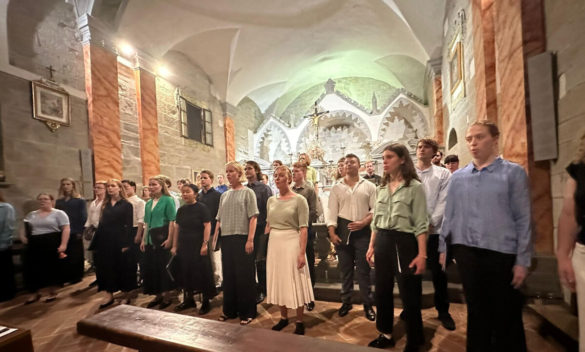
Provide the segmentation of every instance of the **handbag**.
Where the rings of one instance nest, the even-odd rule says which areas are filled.
[[[169,233],[168,228],[168,224],[158,227],[149,229],[149,232],[152,243],[156,246],[161,247],[163,242],[167,240]]]

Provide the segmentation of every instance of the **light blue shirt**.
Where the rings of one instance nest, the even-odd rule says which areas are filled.
[[[521,166],[498,157],[493,163],[478,171],[472,162],[464,168],[457,171],[452,175],[448,192],[442,230],[440,234],[439,252],[446,252],[446,241],[450,240],[450,244],[457,244],[491,250],[503,253],[516,255],[516,265],[530,267],[532,251],[531,208],[529,187],[526,173]]]
[[[13,207],[8,203],[0,202],[0,250],[4,250],[12,246],[13,234],[15,226],[15,212]]]

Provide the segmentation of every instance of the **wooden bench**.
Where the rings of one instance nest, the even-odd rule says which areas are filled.
[[[337,342],[327,341],[322,339],[285,333],[194,317],[126,305],[121,305],[82,320],[77,323],[77,330],[80,334],[138,350],[143,352],[156,351],[163,351],[168,352],[181,351],[250,352],[286,351],[353,352],[371,352],[371,348]]]

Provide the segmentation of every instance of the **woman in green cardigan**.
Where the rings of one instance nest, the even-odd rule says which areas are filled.
[[[152,308],[158,305],[161,310],[171,305],[169,291],[175,287],[167,272],[166,267],[171,257],[171,250],[174,237],[174,225],[176,213],[175,203],[168,190],[164,178],[156,176],[149,179],[149,186],[151,198],[145,205],[145,212],[144,221],[146,228],[146,233],[141,244],[141,249],[145,254],[144,260],[143,285],[144,293],[156,295],[155,299],[148,303],[147,307]]]

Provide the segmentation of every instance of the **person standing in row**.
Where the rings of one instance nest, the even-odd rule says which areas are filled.
[[[275,170],[274,177],[275,183],[279,190],[279,195],[270,197],[267,207],[268,211],[266,230],[270,235],[267,263],[267,276],[268,288],[267,303],[279,305],[281,316],[280,321],[271,329],[279,331],[288,325],[288,308],[296,309],[295,334],[304,335],[303,311],[305,305],[314,301],[314,297],[308,268],[306,255],[307,233],[309,217],[309,209],[307,201],[302,195],[294,193],[290,188],[292,177],[291,171],[286,166],[280,166]]]
[[[215,187],[215,190],[219,192],[221,194],[227,191],[228,190],[228,186],[226,185],[224,180],[224,176],[220,174],[220,175],[217,176],[218,186]]]
[[[222,240],[222,260],[224,297],[223,302],[223,313],[218,320],[223,321],[240,317],[240,325],[248,325],[256,315],[256,293],[254,276],[255,272],[254,259],[254,236],[256,231],[257,217],[259,213],[255,195],[253,190],[242,185],[244,178],[244,170],[238,162],[231,162],[226,165],[226,175],[231,188],[221,195],[219,209],[216,217],[217,221],[214,237],[215,242],[221,228]]]
[[[337,169],[336,174],[334,178],[336,182],[339,182],[345,177],[346,173],[345,161],[345,157],[343,157],[339,159],[337,163]]]
[[[311,164],[311,157],[306,153],[300,153],[299,156],[298,161],[301,161],[306,163],[307,167],[307,171],[306,180],[310,182],[314,185],[315,192],[318,196],[319,193],[318,184],[319,181],[318,176],[316,169],[310,166]]]
[[[178,193],[171,189],[172,187],[172,182],[170,178],[168,176],[164,175],[159,175],[164,181],[167,187],[167,189],[175,204],[175,209],[178,209],[180,206],[181,198],[180,193]]]
[[[175,307],[175,311],[182,311],[196,306],[193,296],[194,292],[201,292],[203,296],[199,314],[204,315],[210,311],[210,301],[216,294],[208,246],[211,227],[211,215],[206,205],[197,201],[198,187],[192,184],[182,186],[182,196],[184,203],[177,212],[176,221],[176,230],[177,238],[171,251],[178,263],[178,273],[176,278],[177,286],[183,289],[184,301]]]
[[[90,265],[90,270],[95,270],[94,251],[88,250],[99,223],[102,207],[102,203],[105,197],[106,191],[106,181],[97,181],[94,185],[94,200],[89,204],[88,211],[88,216],[85,224],[84,225],[84,239],[83,239],[85,251],[85,255]],[[97,285],[97,279],[89,284],[89,288],[93,287]]]
[[[424,344],[423,326],[421,312],[422,278],[427,258],[426,253],[426,240],[429,223],[424,187],[420,182],[408,150],[404,145],[396,143],[384,148],[383,155],[384,176],[381,185],[378,189],[374,215],[371,228],[371,236],[367,253],[367,259],[371,266],[375,266],[375,294],[378,313],[376,327],[379,332],[379,337],[370,342],[368,346],[378,348],[393,347],[395,343],[392,337],[394,310],[393,293],[395,277],[398,283],[400,295],[406,314],[406,332],[407,340],[405,352],[418,351],[420,346]]]
[[[360,160],[355,154],[346,154],[345,159],[346,176],[331,188],[328,204],[329,209],[327,223],[330,241],[335,245],[335,249],[339,259],[338,269],[339,267],[342,282],[341,295],[342,305],[337,313],[343,318],[352,308],[351,298],[354,284],[354,265],[357,269],[358,282],[366,318],[371,321],[375,321],[376,315],[372,306],[374,302],[371,290],[370,267],[366,259],[366,254],[370,237],[370,225],[373,215],[376,197],[376,188],[374,184],[360,177],[359,172]]]
[[[446,242],[450,242],[462,282],[467,304],[467,351],[526,351],[526,342],[522,317],[523,296],[520,290],[531,264],[532,239],[530,193],[526,173],[522,167],[499,157],[498,139],[500,134],[496,125],[489,122],[475,122],[467,129],[466,142],[472,156],[472,162],[452,175],[447,198],[439,250],[442,266],[446,261]]]
[[[145,201],[136,195],[136,183],[131,180],[122,180],[122,182],[126,196],[126,200],[133,206],[133,219],[132,236],[133,240],[130,251],[135,263],[138,263],[142,268],[142,253],[140,250],[140,244],[142,240],[144,228]],[[137,284],[141,281],[136,277]]]
[[[247,182],[247,187],[253,190],[255,194],[259,213],[257,219],[256,232],[254,236],[254,243],[256,267],[256,273],[258,281],[257,288],[256,303],[259,304],[264,300],[266,293],[266,255],[268,240],[268,235],[264,233],[266,225],[266,217],[267,213],[266,206],[268,200],[272,195],[272,191],[270,187],[261,182],[261,171],[258,163],[254,161],[247,161],[244,169]]]
[[[14,267],[12,253],[13,234],[15,227],[15,211],[11,204],[7,203],[4,198],[3,194],[0,190],[0,268],[2,268],[0,271],[0,302],[6,301],[12,299],[16,292],[16,287],[14,277]]]
[[[306,164],[303,162],[297,162],[293,164],[292,180],[293,180],[292,190],[296,193],[302,195],[307,201],[309,208],[309,219],[307,231],[308,235],[307,236],[306,249],[307,265],[309,270],[311,281],[311,287],[314,288],[316,282],[315,263],[315,252],[314,248],[315,234],[312,230],[312,225],[317,219],[317,198],[312,184],[305,179],[306,173]],[[312,311],[315,304],[313,300],[306,305],[308,311]]]
[[[451,174],[447,169],[432,164],[433,155],[438,151],[438,143],[432,139],[421,139],[418,141],[416,154],[417,158],[416,169],[417,174],[424,187],[430,224],[428,233],[427,244],[427,266],[431,271],[434,290],[434,301],[435,307],[438,313],[438,318],[447,330],[455,330],[455,323],[449,312],[449,301],[447,288],[448,284],[446,273],[439,263],[439,256],[438,247],[446,200]]]
[[[203,170],[200,172],[201,178],[201,182],[202,188],[199,193],[197,200],[206,205],[211,215],[211,226],[210,235],[215,234],[216,222],[217,222],[216,217],[218,211],[221,194],[213,188],[214,173],[209,170]],[[221,287],[222,283],[222,275],[221,258],[220,243],[218,239],[216,248],[212,249],[210,244],[210,252],[209,254],[211,261],[214,274],[215,287]],[[211,238],[210,243],[215,242]]]
[[[126,199],[126,195],[121,181],[111,178],[107,183],[106,195],[102,207],[102,215],[90,249],[95,249],[96,273],[98,291],[107,291],[107,300],[100,305],[100,310],[114,304],[114,293],[120,290],[125,293],[125,304],[131,303],[127,294],[136,288],[136,263],[131,248],[134,241],[133,230],[133,206]]]
[[[569,176],[565,185],[563,206],[558,223],[558,243],[557,248],[558,270],[561,283],[573,292],[577,292],[579,324],[579,342],[580,352],[585,351],[585,132],[581,137],[574,160],[568,166],[566,170]]]
[[[445,167],[451,172],[449,173],[453,173],[459,169],[459,159],[457,155],[451,154],[453,155],[448,155],[445,159]]]
[[[141,249],[144,253],[144,265],[143,282],[144,294],[157,295],[152,301],[147,304],[147,308],[151,308],[158,305],[160,309],[164,309],[171,304],[169,291],[175,287],[167,272],[166,267],[171,257],[170,249],[172,248],[174,233],[174,224],[176,215],[175,200],[170,196],[164,176],[160,175],[150,178],[149,183],[150,192],[152,198],[146,203],[144,221],[146,229],[141,245]]]
[[[37,197],[39,209],[31,212],[24,217],[25,224],[21,239],[27,246],[25,261],[25,280],[30,291],[35,292],[24,304],[30,304],[39,300],[41,296],[41,289],[48,288],[48,295],[44,302],[51,302],[57,298],[56,287],[64,283],[63,270],[66,253],[70,230],[69,219],[64,211],[53,208],[54,197],[47,193],[40,193]]]
[[[381,182],[381,176],[375,174],[374,162],[370,160],[365,163],[366,170],[366,174],[363,178],[373,183],[377,186],[379,186]]]
[[[63,211],[67,214],[70,224],[70,231],[69,242],[67,248],[67,256],[66,261],[67,265],[64,280],[72,284],[78,283],[82,280],[84,272],[84,253],[83,238],[84,225],[87,219],[87,212],[86,203],[77,190],[75,181],[71,178],[64,178],[60,180],[59,197],[56,202],[55,208]]]

